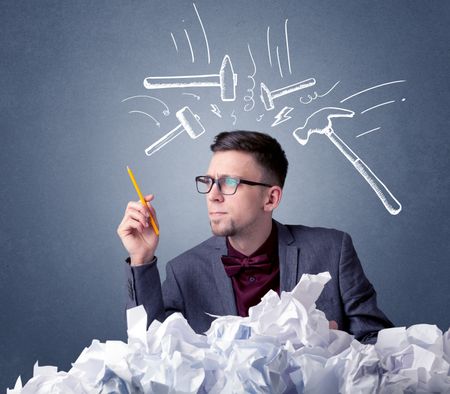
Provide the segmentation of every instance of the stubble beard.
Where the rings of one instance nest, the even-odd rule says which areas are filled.
[[[235,236],[238,232],[234,222],[235,221],[231,220],[227,223],[222,223],[224,224],[220,225],[221,224],[219,220],[210,220],[210,224],[212,232],[215,236],[230,237]]]

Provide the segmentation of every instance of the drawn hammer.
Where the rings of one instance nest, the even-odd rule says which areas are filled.
[[[335,133],[332,127],[332,119],[340,117],[354,117],[354,112],[350,110],[336,107],[325,107],[315,112],[308,117],[304,125],[294,130],[293,134],[297,141],[302,145],[306,145],[311,134],[325,134],[331,141],[350,162],[369,184],[390,214],[395,215],[401,211],[402,207],[400,203],[383,183],[372,171]]]
[[[224,57],[218,74],[193,75],[183,76],[175,76],[149,77],[145,78],[143,84],[146,89],[184,88],[199,87],[220,87],[221,97],[222,101],[234,101],[236,97],[237,76],[234,72],[230,57],[226,54]]]
[[[180,123],[180,124],[158,140],[150,146],[145,150],[146,155],[150,156],[175,138],[185,130],[192,139],[196,139],[206,131],[203,126],[200,122],[200,117],[192,112],[189,107],[186,106],[176,112],[176,116]]]

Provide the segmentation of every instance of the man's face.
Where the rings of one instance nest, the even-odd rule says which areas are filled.
[[[267,218],[268,213],[264,211],[264,202],[267,198],[269,188],[262,186],[254,186],[243,184],[239,184],[235,194],[231,195],[222,195],[219,190],[217,184],[214,184],[211,190],[206,196],[208,212],[211,228],[214,235],[221,236],[244,236],[258,230],[258,227],[262,225],[263,218]],[[217,152],[213,154],[208,170],[207,174],[213,178],[228,176],[239,178],[251,181],[266,183],[267,181],[264,176],[264,171],[260,165],[258,165],[252,155],[248,153],[237,151],[227,151],[223,152]]]

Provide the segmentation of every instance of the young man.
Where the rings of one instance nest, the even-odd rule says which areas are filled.
[[[214,315],[236,315],[247,316],[249,307],[256,305],[267,291],[291,291],[304,273],[316,274],[328,270],[332,278],[325,287],[316,304],[339,329],[347,331],[363,342],[375,342],[378,330],[393,325],[377,307],[375,290],[365,276],[349,235],[336,230],[295,225],[284,225],[272,219],[273,212],[280,204],[288,163],[284,152],[278,142],[268,135],[256,132],[236,131],[219,133],[211,147],[213,155],[206,175],[196,177],[197,191],[205,195],[211,228],[214,236],[170,261],[166,266],[167,278],[161,287],[155,252],[159,239],[149,226],[149,209],[155,219],[157,214],[151,205],[152,195],[145,196],[150,209],[137,202],[130,202],[117,232],[130,256],[126,266],[128,281],[128,308],[142,304],[148,313],[148,325],[155,319],[162,321],[170,313],[181,312],[195,331],[201,333],[208,329],[213,319],[207,313]]]

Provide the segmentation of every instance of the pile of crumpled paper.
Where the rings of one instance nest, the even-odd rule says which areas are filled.
[[[142,306],[127,310],[128,326],[128,343],[117,341],[100,342],[96,340],[82,352],[68,372],[58,371],[56,367],[35,365],[33,377],[23,387],[19,376],[14,389],[8,389],[8,393],[234,393],[389,393],[422,392],[450,393],[450,329],[443,334],[436,326],[424,324],[381,330],[376,345],[363,345],[346,332],[330,329],[324,313],[316,309],[315,303],[330,275],[323,273],[316,275],[304,275],[293,292],[284,292],[279,296],[271,290],[256,307],[250,308],[249,317],[224,316],[217,318],[204,336],[196,334],[181,314],[173,314],[162,323],[155,321],[146,329],[146,315]]]

